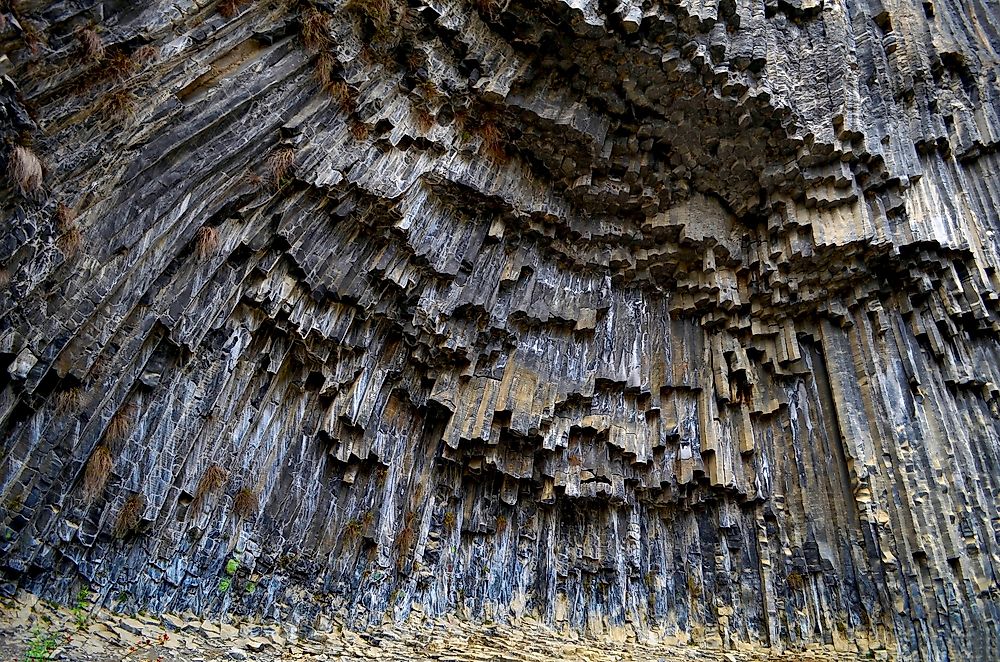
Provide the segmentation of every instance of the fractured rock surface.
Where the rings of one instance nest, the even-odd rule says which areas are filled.
[[[670,640],[791,647],[823,642],[863,652],[884,647],[907,660],[995,659],[1000,653],[1000,275],[1000,33],[992,0],[702,0],[456,0],[39,2],[0,4],[0,125],[6,169],[0,305],[2,586],[69,602],[84,585],[111,609],[256,615],[308,628],[332,614],[361,626],[423,613],[481,620],[532,617],[548,625],[597,633],[625,628]]]

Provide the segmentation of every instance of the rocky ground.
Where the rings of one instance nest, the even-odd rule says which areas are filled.
[[[70,608],[42,601],[32,595],[21,593],[16,599],[0,602],[0,660],[67,660],[97,662],[153,661],[174,662],[206,662],[212,660],[367,660],[514,661],[575,660],[590,662],[676,660],[724,662],[833,660],[844,661],[891,658],[885,650],[865,653],[814,647],[801,651],[778,652],[761,648],[726,651],[696,646],[679,646],[610,637],[600,639],[561,634],[528,618],[513,625],[469,623],[448,618],[401,624],[376,631],[354,632],[333,625],[329,632],[315,632],[305,639],[275,624],[222,622],[201,619],[191,614],[153,616],[145,615],[124,616],[104,609]]]

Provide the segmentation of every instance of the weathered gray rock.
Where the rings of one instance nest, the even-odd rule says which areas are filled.
[[[999,343],[1000,45],[993,3],[807,0],[751,2],[543,0],[300,2],[22,2],[0,8],[0,122],[9,176],[0,191],[7,219],[0,234],[0,428],[0,555],[7,594],[20,587],[69,603],[84,584],[111,609],[258,615],[305,634],[334,616],[358,627],[425,614],[488,621],[531,616],[557,628],[719,644],[794,647],[820,642],[862,651],[887,647],[904,659],[993,659],[1000,655],[1000,347]],[[44,166],[37,186],[31,157]]]

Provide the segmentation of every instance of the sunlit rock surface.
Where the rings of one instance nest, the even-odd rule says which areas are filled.
[[[988,660],[1000,656],[1000,274],[1000,23],[992,0],[690,0],[458,0],[38,2],[0,4],[0,154],[6,162],[0,235],[0,439],[0,588],[69,601],[85,585],[110,609],[253,615],[307,628],[332,615],[360,627],[419,613],[480,621],[530,617],[558,629],[600,633],[627,629],[666,640],[792,647],[819,642],[862,651],[883,646],[903,659]]]

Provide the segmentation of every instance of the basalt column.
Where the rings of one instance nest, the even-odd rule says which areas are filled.
[[[794,647],[819,641],[855,649],[884,644],[905,660],[990,660],[1000,657],[1000,27],[993,0],[146,0],[0,1],[0,204],[0,588],[66,601],[85,585],[111,609],[243,614],[311,627],[338,613],[359,627],[425,614],[500,621],[530,615],[556,627],[598,633],[619,627],[677,641]]]

